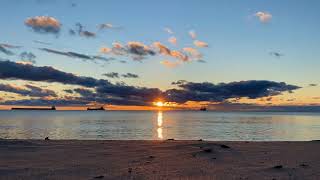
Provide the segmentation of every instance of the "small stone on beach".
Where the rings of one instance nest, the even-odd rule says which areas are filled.
[[[96,179],[101,179],[105,177],[102,175],[94,177]]]
[[[284,167],[281,165],[277,165],[272,168],[276,169],[282,169]]]
[[[166,140],[170,141],[173,141],[175,139],[172,138],[170,138]]]
[[[212,151],[212,149],[204,149],[203,151],[207,153],[211,153]]]
[[[221,148],[227,149],[231,148],[229,146],[225,145],[221,144],[223,145],[220,145]]]
[[[309,167],[309,165],[302,163],[304,164],[300,164],[300,167],[305,167],[303,168]]]

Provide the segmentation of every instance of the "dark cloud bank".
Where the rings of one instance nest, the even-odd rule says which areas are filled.
[[[291,92],[301,87],[290,85],[283,82],[278,82],[262,80],[253,80],[225,83],[215,84],[207,82],[199,83],[184,81],[180,81],[172,83],[178,87],[164,91],[157,88],[153,88],[130,86],[123,83],[118,83],[114,84],[107,80],[75,75],[71,73],[64,72],[48,66],[44,66],[40,67],[31,65],[21,64],[9,61],[0,61],[0,79],[11,80],[17,79],[30,81],[53,82],[70,85],[75,85],[83,87],[64,91],[69,94],[77,94],[77,96],[66,98],[57,98],[53,100],[42,99],[43,96],[55,96],[54,92],[48,95],[36,95],[40,98],[35,98],[30,100],[20,100],[3,102],[2,104],[44,105],[48,105],[55,104],[60,105],[83,104],[93,102],[122,105],[149,105],[155,100],[159,98],[169,101],[180,103],[184,103],[188,101],[199,101],[224,102],[230,98],[241,98],[245,97],[253,99],[278,95],[284,92]],[[7,87],[3,86],[4,91],[15,92],[19,94],[32,94],[29,92],[19,92],[11,87]],[[27,91],[43,91],[30,86]]]

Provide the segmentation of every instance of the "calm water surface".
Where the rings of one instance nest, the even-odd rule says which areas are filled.
[[[0,111],[0,138],[35,139],[42,139],[47,136],[53,139],[116,139],[123,140],[134,139],[138,140],[163,139],[173,138],[178,139],[193,139],[220,140],[248,140],[265,141],[288,140],[309,140],[320,139],[320,113],[295,113],[245,112],[237,113],[225,112],[172,111],[85,111]]]

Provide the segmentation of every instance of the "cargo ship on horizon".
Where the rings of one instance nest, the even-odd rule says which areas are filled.
[[[48,108],[44,108],[32,107],[12,107],[11,110],[56,110],[56,107],[54,106],[52,106]]]

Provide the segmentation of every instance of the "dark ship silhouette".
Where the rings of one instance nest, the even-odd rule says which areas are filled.
[[[206,107],[202,107],[198,110],[203,111],[207,111],[207,108]]]
[[[43,108],[29,107],[25,108],[15,107],[11,108],[11,110],[56,110],[56,107],[54,106],[49,107],[51,108]]]
[[[91,110],[95,111],[100,110],[104,110],[102,111],[107,110],[102,106],[100,107],[88,107],[87,110],[89,111],[93,111]]]

